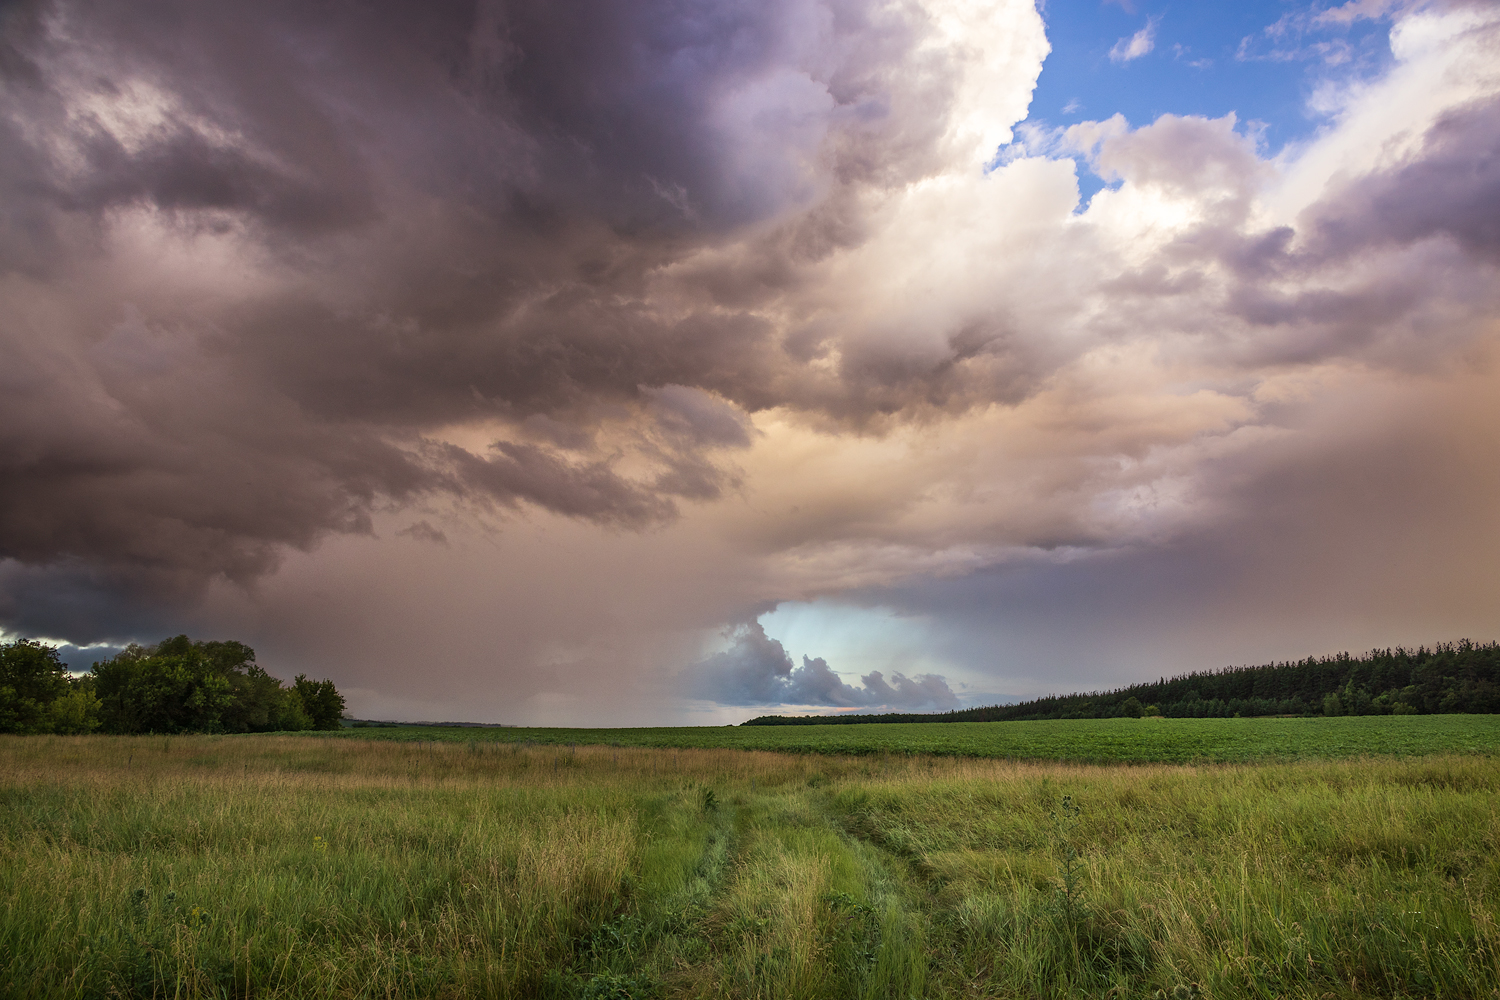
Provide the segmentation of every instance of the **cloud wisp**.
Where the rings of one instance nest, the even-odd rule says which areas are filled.
[[[1131,36],[1120,38],[1108,53],[1109,60],[1118,65],[1123,65],[1149,54],[1154,50],[1157,26],[1160,19],[1159,15],[1149,18],[1146,24]]]

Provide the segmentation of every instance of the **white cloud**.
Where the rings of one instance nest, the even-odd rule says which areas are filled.
[[[1109,57],[1112,62],[1122,65],[1148,54],[1155,48],[1156,27],[1161,17],[1155,16],[1148,19],[1147,24],[1132,36],[1119,39],[1109,52]]]

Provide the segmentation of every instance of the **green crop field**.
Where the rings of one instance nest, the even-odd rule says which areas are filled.
[[[1500,715],[1430,715],[1314,718],[1186,719],[1117,719],[1017,722],[608,729],[403,727],[344,729],[337,736],[375,739],[522,742],[549,745],[587,744],[666,748],[712,748],[861,755],[918,754],[1093,763],[1170,763],[1321,759],[1361,756],[1406,756],[1439,753],[1494,753],[1500,749]]]
[[[477,739],[343,739],[304,736],[0,737],[0,998],[237,997],[860,998],[1038,997],[1213,998],[1495,997],[1500,994],[1500,758],[1481,752],[1492,729],[1463,720],[1396,720],[1402,750],[1453,739],[1461,754],[1256,763],[1099,765],[902,754],[825,755],[596,745],[535,745],[538,735],[505,730],[512,742]],[[1102,724],[971,728],[968,733],[1035,734],[1007,752],[1064,752],[1068,735],[1091,734],[1090,754],[1122,739],[1166,739],[1172,728]],[[1340,720],[1326,730],[1298,725],[1240,730],[1300,735],[1303,756],[1385,749],[1365,720]],[[748,736],[808,749],[819,740],[876,738],[841,732],[705,730],[700,739]],[[928,738],[953,754],[966,730],[936,725]],[[911,747],[924,738],[910,727],[872,727]],[[634,731],[638,738],[691,739],[680,731]],[[1214,753],[1249,753],[1219,737]],[[1234,732],[1225,722],[1185,734]]]

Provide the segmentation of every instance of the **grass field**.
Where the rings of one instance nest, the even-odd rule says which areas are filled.
[[[8,997],[851,997],[1213,997],[1500,996],[1500,761],[1485,754],[1256,764],[1105,766],[917,756],[817,756],[722,750],[249,736],[243,737],[0,737],[0,995]]]
[[[712,748],[856,755],[923,754],[1090,763],[1171,763],[1325,759],[1362,756],[1408,756],[1441,753],[1500,752],[1500,715],[1430,715],[1315,718],[1185,719],[1119,719],[1013,722],[611,729],[404,727],[348,729],[336,735],[371,739],[522,742],[546,745],[608,745],[666,748]]]

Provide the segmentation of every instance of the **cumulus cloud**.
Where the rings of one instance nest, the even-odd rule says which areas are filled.
[[[896,671],[888,683],[880,670],[861,676],[862,686],[850,686],[822,659],[803,655],[801,665],[796,667],[780,641],[768,636],[758,621],[736,627],[728,649],[714,654],[692,667],[689,673],[695,696],[726,706],[825,706],[841,708],[884,708],[894,710],[950,710],[960,705],[944,677],[925,673],[909,678]]]
[[[1500,97],[1486,97],[1447,111],[1423,134],[1419,148],[1393,165],[1357,182],[1345,181],[1308,211],[1302,222],[1308,234],[1309,250],[1325,256],[1345,257],[1442,237],[1452,241],[1468,253],[1500,264],[1500,221],[1492,210],[1500,201]]]

